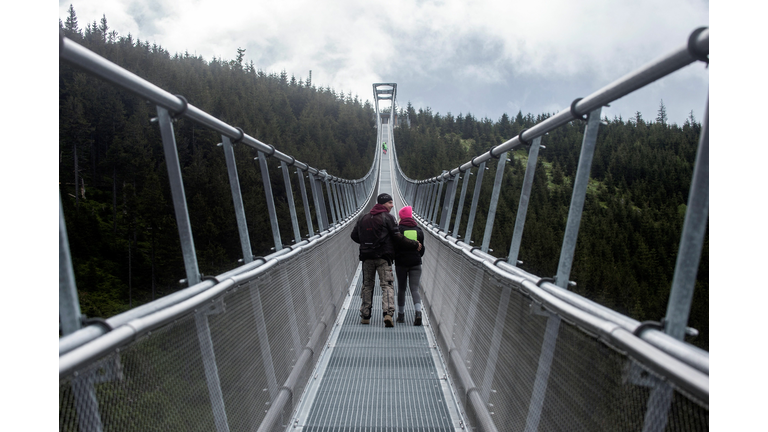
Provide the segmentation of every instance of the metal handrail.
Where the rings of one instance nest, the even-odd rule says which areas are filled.
[[[661,78],[686,66],[697,61],[703,61],[703,56],[708,55],[709,47],[709,33],[708,28],[699,28],[692,33],[688,44],[654,60],[637,70],[628,74],[584,98],[574,100],[570,109],[561,111],[555,115],[522,132],[516,136],[492,148],[488,151],[453,169],[443,174],[422,181],[438,181],[441,177],[445,179],[463,172],[504,152],[518,148],[547,133],[571,121],[583,119],[583,116]]]
[[[278,250],[263,259],[247,262],[241,266],[218,276],[217,280],[223,280],[256,270],[272,260],[278,259],[293,250],[315,242],[323,237],[334,233],[354,218],[373,192],[372,186],[381,156],[377,152],[368,171],[361,179],[346,179],[331,175],[324,170],[313,167],[277,150],[274,146],[262,142],[248,135],[241,129],[230,125],[216,118],[187,102],[185,98],[172,94],[100,56],[60,34],[60,58],[96,76],[144,98],[173,113],[175,117],[183,116],[221,133],[235,142],[241,142],[263,153],[310,174],[310,183],[314,192],[313,175],[321,178],[326,184],[343,185],[355,188],[355,197],[359,193],[356,186],[363,185],[365,194],[357,200],[363,203],[354,211],[347,205],[344,218],[340,217],[336,226],[324,226],[317,235],[312,235],[288,249]],[[218,285],[208,279],[197,283],[193,283],[187,288],[104,320],[105,324],[114,329],[154,315],[195,299]],[[64,335],[59,340],[59,353],[60,357],[104,335],[108,331],[101,325],[91,325]],[[79,306],[60,313],[69,316],[66,321],[79,321]],[[353,200],[353,194],[346,190],[343,200]],[[315,206],[325,206],[324,202],[315,202]],[[61,213],[60,226],[65,228]],[[74,287],[74,279],[68,282]],[[336,201],[331,200],[332,207]]]
[[[524,130],[516,136],[461,165],[440,175],[421,180],[408,178],[397,163],[397,172],[398,180],[416,185],[431,184],[451,179],[458,175],[466,174],[473,168],[520,146],[527,145],[552,130],[574,120],[583,119],[582,115],[607,104],[686,66],[696,61],[707,61],[709,42],[709,28],[703,27],[692,31],[687,44],[649,63],[582,99],[576,99],[570,107],[528,129]],[[649,327],[638,336],[707,374],[709,370],[709,354],[705,351],[674,340],[663,332]],[[553,284],[544,283],[556,296],[589,312],[599,316],[604,315],[627,330],[634,332],[640,326],[639,322],[572,293],[564,292]],[[499,262],[495,265],[514,274],[526,273],[510,263]],[[434,226],[438,231],[447,231],[430,219],[430,210],[422,217],[426,226],[430,227]],[[459,242],[458,232],[449,237],[443,232],[445,236]],[[433,197],[434,192],[430,191],[426,194]],[[707,134],[705,125],[703,135]],[[398,150],[392,148],[396,155]],[[540,277],[534,276],[537,282]],[[705,114],[705,122],[709,119]]]
[[[681,388],[708,404],[709,396],[709,353],[683,342],[686,327],[708,216],[708,120],[708,101],[706,107],[689,196],[689,200],[667,312],[661,332],[647,327],[653,323],[640,323],[567,290],[587,189],[600,121],[601,107],[621,97],[698,60],[708,62],[708,28],[699,28],[690,35],[687,45],[651,62],[583,99],[574,99],[569,108],[521,132],[513,138],[453,169],[424,180],[408,179],[397,162],[396,176],[401,190],[411,190],[403,199],[414,206],[414,218],[446,244],[463,251],[469,258],[482,261],[487,269],[510,281],[514,287],[535,298],[553,312],[548,318],[525,430],[537,430],[540,419],[561,320],[566,318],[620,348]],[[517,268],[517,257],[542,135],[573,120],[585,120],[586,124],[556,277],[548,281]],[[500,259],[488,254],[490,240],[508,152],[522,145],[529,146],[529,160],[522,189],[509,256]],[[479,249],[469,244],[486,162],[497,157],[498,162],[482,245]],[[475,186],[465,238],[460,240],[457,232],[450,236],[451,213],[460,175],[465,175],[454,231],[459,229],[467,184],[473,167],[478,167]],[[654,385],[646,416],[646,427],[663,429],[672,399],[671,389]],[[451,358],[460,380],[469,388],[475,385],[463,378],[464,359],[454,350]],[[487,413],[484,401],[467,394],[467,401],[478,414]],[[479,419],[485,429],[494,427],[489,417],[481,415]],[[652,418],[663,419],[655,427]],[[444,183],[448,184],[444,198],[442,194]],[[438,223],[438,206],[443,210]]]

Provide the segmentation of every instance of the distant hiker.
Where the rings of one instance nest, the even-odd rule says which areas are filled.
[[[397,323],[404,323],[405,300],[406,296],[406,290],[409,286],[415,310],[415,315],[414,326],[422,326],[422,305],[419,290],[420,279],[422,272],[422,258],[425,252],[424,243],[424,236],[423,232],[412,217],[412,206],[407,206],[402,208],[399,212],[400,219],[398,229],[403,236],[409,239],[418,241],[422,246],[419,251],[396,249],[395,260],[395,268],[398,285],[398,293],[397,297],[398,309]]]
[[[383,145],[383,153],[386,154],[387,154],[387,147],[386,142],[383,142],[382,147]]]
[[[370,324],[373,290],[375,282],[375,274],[378,273],[382,292],[382,308],[385,326],[394,327],[393,317],[395,312],[392,264],[395,254],[395,243],[399,249],[417,251],[421,249],[421,244],[417,241],[406,238],[398,231],[395,219],[389,212],[393,207],[392,197],[386,193],[382,193],[377,198],[377,203],[368,214],[363,215],[357,222],[351,234],[351,239],[360,245],[359,250],[359,258],[362,262],[363,282],[361,297],[362,301],[360,312],[362,324]]]

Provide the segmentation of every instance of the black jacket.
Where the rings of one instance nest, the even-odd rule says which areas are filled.
[[[395,255],[395,243],[398,249],[416,251],[418,248],[418,243],[404,237],[398,230],[394,217],[389,212],[379,212],[374,214],[369,213],[362,216],[357,222],[350,236],[352,240],[360,245],[359,259],[362,261],[380,258],[385,259],[391,265]]]
[[[413,238],[413,234],[406,234],[406,231],[415,231],[417,240],[422,244],[421,250],[408,250],[396,248],[395,259],[395,266],[410,267],[417,266],[422,264],[422,258],[425,252],[424,241],[424,234],[420,227],[413,222],[412,226],[407,219],[403,219],[398,227],[399,232],[407,238]]]

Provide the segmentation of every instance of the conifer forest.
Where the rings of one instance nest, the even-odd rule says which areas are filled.
[[[183,288],[185,275],[159,128],[150,120],[158,114],[152,104],[61,61],[59,67],[59,191],[66,221],[81,310],[85,316],[106,318]],[[573,291],[635,319],[659,321],[665,315],[686,208],[701,124],[691,115],[682,126],[668,122],[663,101],[651,120],[638,112],[630,118],[602,119],[572,271]],[[365,176],[373,161],[376,136],[375,112],[370,102],[311,81],[311,72],[303,79],[288,72],[268,73],[244,60],[245,50],[233,47],[233,60],[167,52],[163,47],[110,30],[106,18],[81,26],[72,7],[68,18],[58,24],[64,36],[169,92],[183,95],[191,104],[287,154],[338,177],[353,179]],[[200,272],[213,276],[239,266],[242,253],[220,135],[182,117],[173,122]],[[470,113],[442,114],[408,104],[396,107],[399,119],[394,138],[400,165],[408,178],[425,179],[460,165],[552,115],[548,113],[503,115],[499,119],[477,118]],[[542,140],[519,258],[522,269],[542,277],[556,274],[585,124],[576,120],[549,133]],[[267,256],[274,245],[256,151],[240,144],[235,152],[253,254]],[[528,155],[526,148],[509,152],[490,247],[494,256],[505,257],[509,249]],[[689,325],[700,332],[687,341],[706,350],[709,346],[708,233],[702,253]],[[489,162],[482,187],[472,239],[482,239],[496,165]],[[270,159],[268,165],[279,220],[290,220],[287,196],[279,161]],[[282,240],[293,238],[291,224],[280,222]],[[305,220],[300,195],[295,195],[299,222]],[[459,234],[464,234],[469,212],[464,210]],[[471,181],[466,195],[471,197],[475,183]],[[309,235],[304,221],[301,236]],[[298,181],[293,168],[291,182]]]

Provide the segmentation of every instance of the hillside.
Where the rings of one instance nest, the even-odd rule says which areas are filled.
[[[605,118],[600,128],[571,277],[577,284],[573,291],[641,321],[659,321],[665,314],[684,217],[701,125],[691,116],[682,126],[667,124],[662,103],[655,121],[646,122],[639,113],[630,120]],[[400,114],[405,121],[395,132],[399,161],[407,176],[418,179],[431,177],[461,164],[516,135],[523,129],[546,119],[548,115],[517,115],[513,120],[505,114],[497,121],[475,118],[469,113],[456,116],[435,114],[428,110],[416,110],[409,104]],[[539,156],[520,253],[521,268],[540,276],[551,276],[556,273],[581,145],[584,122],[572,122],[544,136]],[[506,257],[510,244],[527,161],[527,150],[519,149],[508,156],[514,160],[507,163],[490,246],[495,256]],[[689,325],[701,333],[689,341],[707,350],[709,341],[708,234],[704,246]],[[482,236],[497,163],[488,163],[471,238],[477,242]],[[464,236],[469,212],[464,210],[459,234]],[[473,182],[468,187],[467,196],[472,197]]]
[[[157,114],[153,105],[75,68],[65,62],[59,62],[59,187],[65,216],[82,312],[87,316],[105,318],[182,288],[179,282],[185,275],[159,129],[151,120]],[[228,123],[242,128],[246,133],[332,175],[347,178],[361,178],[371,166],[375,141],[375,115],[369,103],[285,74],[268,74],[243,61],[243,50],[238,50],[236,60],[214,59],[210,61],[185,53],[172,55],[161,47],[110,31],[105,18],[80,29],[73,11],[66,23],[60,23],[60,31],[74,41],[169,92],[183,95],[191,104]],[[173,122],[199,267],[202,274],[213,275],[237,267],[242,255],[223,150],[217,146],[222,136],[180,117]],[[257,256],[267,255],[274,245],[270,227],[261,175],[254,150],[242,145],[234,146],[253,253]],[[279,220],[290,220],[285,186],[277,160],[268,163]],[[281,223],[281,236],[287,243],[294,237],[290,224]],[[305,220],[300,194],[295,194],[299,221]],[[295,190],[297,179],[291,176]]]

